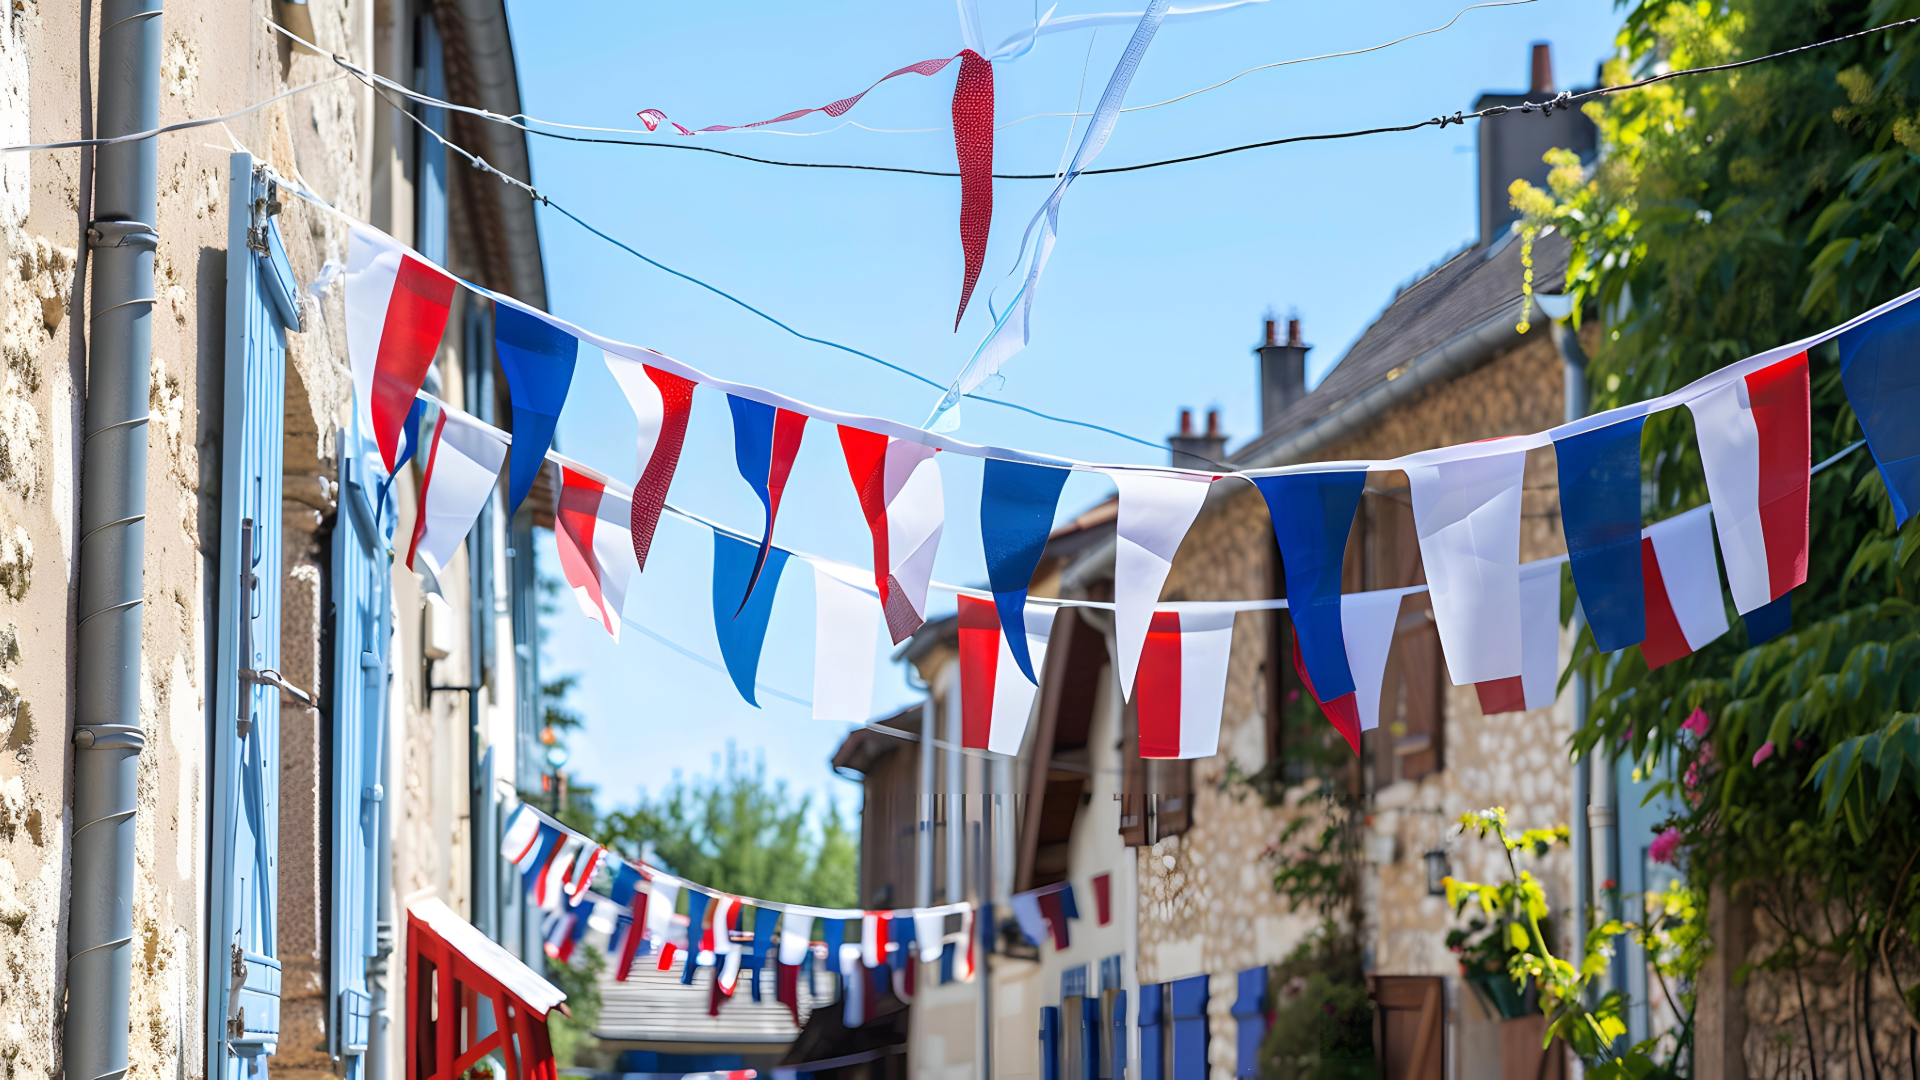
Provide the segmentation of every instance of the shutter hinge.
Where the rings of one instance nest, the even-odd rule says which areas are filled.
[[[238,1001],[239,992],[245,984],[248,972],[248,968],[243,949],[237,942],[231,945],[231,961],[230,1000],[233,1004],[231,1014],[227,1021],[227,1034],[230,1040],[243,1037],[245,1031],[244,1008]]]
[[[270,255],[269,239],[270,217],[281,212],[283,206],[278,198],[278,183],[269,177],[265,182],[264,194],[253,201],[250,214],[250,223],[247,230],[247,247],[263,257]]]
[[[370,786],[364,787],[362,793],[363,800],[377,803],[383,801],[384,795],[383,785],[376,784]]]

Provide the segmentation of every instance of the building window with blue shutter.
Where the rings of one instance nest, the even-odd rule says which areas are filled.
[[[1139,1080],[1166,1080],[1165,1059],[1166,1052],[1165,1001],[1166,986],[1158,984],[1148,984],[1140,987],[1139,1019],[1140,1047]]]
[[[234,1080],[264,1072],[264,1058],[277,1051],[281,994],[277,939],[279,726],[280,680],[281,485],[287,330],[299,328],[296,284],[278,231],[279,191],[248,153],[231,155],[221,440],[220,520],[213,538],[218,548],[217,614],[213,630],[215,690],[209,754],[211,838],[208,875],[207,1022],[209,1080]]]
[[[1168,999],[1171,1024],[1171,1080],[1206,1080],[1208,1074],[1208,1039],[1207,1007],[1209,998],[1209,976],[1201,975],[1173,982],[1168,987]]]
[[[387,656],[391,631],[390,562],[386,555],[386,539],[393,526],[393,502],[379,499],[380,464],[377,449],[358,432],[357,425],[337,435],[340,458],[338,505],[331,541],[333,676],[331,683],[332,751],[331,906],[329,1052],[341,1061],[345,1080],[358,1080],[365,1072],[364,1056],[372,1040],[372,998],[367,963],[378,955],[379,838],[385,828]]]
[[[1266,1033],[1266,995],[1268,970],[1263,966],[1239,972],[1238,977],[1237,995],[1231,1011],[1237,1022],[1237,1053],[1236,1076],[1239,1080],[1251,1080],[1259,1075],[1259,1052]]]
[[[1040,1080],[1062,1080],[1060,1064],[1061,1020],[1061,1008],[1046,1006],[1041,1009],[1040,1024],[1038,1035],[1040,1043]]]

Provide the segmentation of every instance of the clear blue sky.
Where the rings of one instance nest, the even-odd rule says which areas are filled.
[[[1060,213],[1059,240],[1036,301],[1031,346],[982,392],[1158,440],[1173,428],[1179,407],[1218,408],[1236,446],[1258,425],[1253,347],[1263,318],[1297,310],[1310,344],[1310,380],[1318,380],[1403,284],[1476,235],[1474,130],[1471,126],[1268,149],[1076,183]],[[1021,231],[1049,189],[1043,181],[998,181],[986,272],[958,334],[951,332],[960,276],[957,179],[773,168],[708,155],[532,140],[534,183],[559,203],[654,258],[727,290],[803,331],[869,352],[946,383],[989,329],[988,290],[1006,298]],[[961,48],[954,4],[829,0],[813,4],[509,5],[525,112],[572,123],[633,128],[636,111],[654,106],[689,127],[745,123],[848,96],[891,69]],[[1620,20],[1605,0],[1543,0],[1469,12],[1451,29],[1374,54],[1264,71],[1175,105],[1124,115],[1099,165],[1128,164],[1283,136],[1401,123],[1469,107],[1479,92],[1525,90],[1531,42],[1552,41],[1559,87],[1590,86]],[[612,807],[685,774],[711,773],[728,743],[765,758],[770,776],[853,805],[853,790],[826,763],[846,729],[769,695],[754,710],[722,675],[628,629],[617,645],[566,600],[550,628],[544,672],[578,672],[586,732],[574,740],[571,766]],[[544,208],[540,218],[551,310],[608,336],[652,347],[709,372],[838,409],[920,423],[938,393],[858,357],[801,341],[705,291],[651,268]],[[1448,21],[1464,0],[1396,0],[1362,7],[1278,0],[1164,27],[1145,57],[1127,104],[1152,103],[1209,85],[1258,64],[1375,44]],[[881,86],[844,118],[879,128],[941,130],[886,135],[849,127],[809,139],[762,132],[699,136],[703,144],[765,157],[952,169],[951,69],[930,79],[907,75]],[[1056,112],[1091,110],[1130,32],[1114,27],[1049,35],[1021,60],[995,65],[998,121]],[[711,536],[668,518],[628,596],[627,614],[693,652],[717,660],[710,601]],[[775,534],[780,544],[870,566],[871,546],[831,428],[810,424]],[[699,392],[672,500],[753,532],[762,511],[734,467],[731,426],[720,394]],[[562,451],[626,479],[634,474],[634,420],[597,357],[584,354],[557,438]],[[970,401],[960,437],[1104,461],[1164,461],[1139,445]],[[812,574],[797,561],[780,585],[760,679],[802,699],[812,694]],[[948,518],[935,576],[962,584],[985,581],[978,529],[979,462],[942,455]],[[998,132],[996,171],[1051,172],[1068,144],[1068,119],[1045,117]],[[1032,2],[980,0],[990,45],[1033,20]],[[1076,474],[1060,504],[1063,519],[1106,496],[1100,480]],[[898,667],[883,670],[878,716],[915,699]],[[1138,0],[1062,0],[1059,15],[1125,10]],[[816,113],[781,130],[816,133],[841,122]],[[541,534],[542,568],[558,576],[551,534]]]

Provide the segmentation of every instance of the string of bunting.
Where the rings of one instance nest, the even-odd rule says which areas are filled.
[[[452,548],[487,494],[504,450],[514,506],[542,464],[582,346],[596,348],[635,412],[639,433],[634,487],[562,458],[555,525],[563,570],[583,608],[617,636],[628,578],[643,565],[677,465],[695,386],[727,393],[735,431],[736,463],[766,511],[759,537],[714,530],[714,626],[729,671],[749,703],[775,591],[791,552],[772,543],[783,491],[809,420],[832,424],[876,546],[872,574],[811,557],[821,601],[815,715],[864,722],[843,712],[871,702],[871,656],[856,657],[882,618],[896,645],[921,625],[944,516],[937,450],[985,458],[980,520],[992,600],[959,589],[967,747],[1007,754],[1018,749],[1057,604],[1031,602],[1024,593],[1046,541],[1067,469],[1101,472],[1119,488],[1113,600],[1121,690],[1170,734],[1149,743],[1155,756],[1205,756],[1218,738],[1217,693],[1235,610],[1278,606],[1273,600],[1209,605],[1157,605],[1175,554],[1219,473],[1084,462],[971,443],[878,418],[845,414],[709,375],[661,354],[601,337],[491,291],[467,286],[495,302],[496,349],[510,385],[519,441],[446,409],[417,436],[405,436],[425,373],[443,331],[456,278],[374,229],[354,224],[346,278],[350,361],[366,422],[390,470],[404,439],[427,444],[417,535],[429,553]],[[1639,433],[1647,414],[1684,405],[1693,413],[1714,512],[1712,537],[1702,525],[1686,535],[1717,540],[1734,600],[1756,642],[1790,624],[1790,590],[1805,580],[1811,437],[1807,350],[1837,337],[1844,385],[1903,522],[1920,497],[1920,389],[1904,379],[1905,360],[1920,343],[1920,310],[1909,293],[1836,327],[1724,367],[1674,392],[1544,431],[1383,459],[1307,464],[1242,473],[1268,504],[1283,559],[1302,676],[1351,744],[1377,720],[1377,673],[1397,597],[1340,593],[1339,563],[1369,471],[1406,473],[1420,549],[1450,678],[1478,688],[1484,707],[1499,712],[1551,694],[1528,660],[1558,620],[1544,566],[1519,564],[1520,487],[1527,450],[1556,447],[1563,519],[1576,587],[1602,650],[1617,650],[1670,630],[1649,581],[1671,593],[1674,521],[1641,526]],[[1693,543],[1687,566],[1712,565],[1711,544]],[[1709,618],[1679,638],[1696,649],[1714,625]]]
[[[941,981],[972,980],[975,962],[974,907],[964,902],[917,908],[880,910],[822,908],[737,896],[681,878],[644,862],[627,859],[525,802],[508,819],[499,853],[519,871],[528,901],[543,911],[544,951],[555,961],[571,964],[584,948],[600,950],[611,959],[614,979],[625,982],[641,959],[650,959],[658,971],[671,971],[679,958],[682,984],[692,984],[700,967],[714,968],[710,1009],[716,1016],[721,1002],[734,996],[744,972],[752,1001],[762,1001],[761,974],[773,971],[776,1001],[787,1005],[799,1024],[799,981],[803,974],[814,997],[814,964],[824,958],[841,977],[838,985],[850,1027],[870,1019],[872,1004],[888,990],[910,1001],[916,976],[913,960],[941,964]],[[815,920],[821,920],[822,938],[813,937]],[[676,911],[685,893],[687,913]]]

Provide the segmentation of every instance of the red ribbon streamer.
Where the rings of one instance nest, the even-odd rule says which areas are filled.
[[[960,227],[964,266],[962,291],[955,321],[956,332],[981,272],[990,231],[992,211],[992,176],[995,97],[991,62],[969,48],[953,57],[923,61],[892,71],[861,92],[820,107],[795,110],[770,119],[743,125],[714,125],[692,130],[670,120],[662,110],[651,108],[636,113],[650,132],[663,122],[671,124],[682,135],[750,129],[789,121],[820,111],[838,119],[881,83],[908,73],[932,77],[957,59],[961,62],[951,107],[956,153],[962,188]]]
[[[961,177],[962,197],[959,227],[963,249],[964,271],[962,290],[955,321],[956,333],[982,269],[990,230],[993,194],[992,183],[995,96],[991,63],[969,48],[960,54],[961,69],[957,78],[951,111],[958,167]]]

